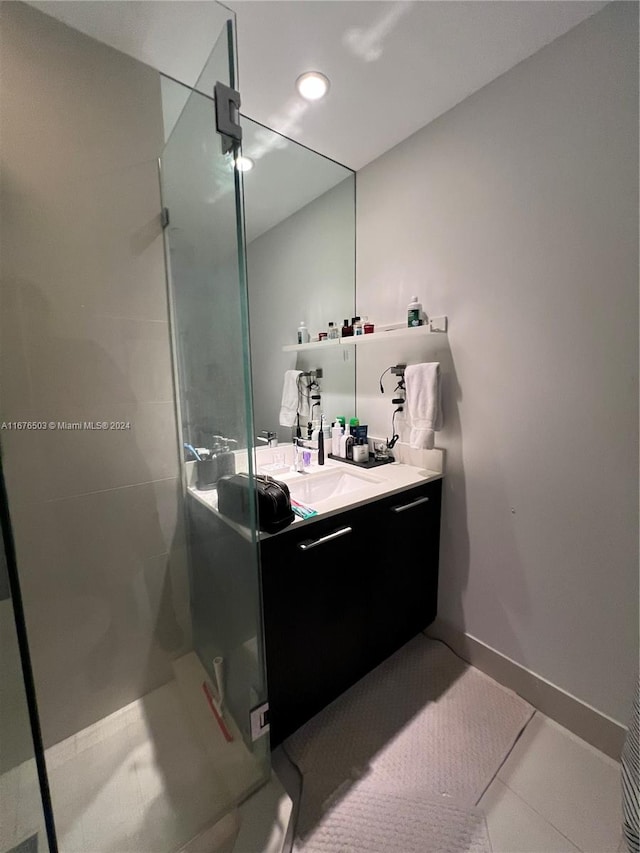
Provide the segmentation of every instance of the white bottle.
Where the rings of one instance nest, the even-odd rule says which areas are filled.
[[[343,434],[343,428],[340,421],[336,420],[331,430],[331,436],[332,456],[340,456],[341,454],[340,440]]]
[[[305,320],[301,321],[297,331],[298,344],[302,344],[310,342],[310,336],[309,331],[305,324]]]
[[[351,437],[350,435],[346,433],[340,437],[340,441],[339,456],[342,458],[347,458],[347,443]]]
[[[408,322],[407,324],[409,328],[416,327],[422,325],[422,305],[418,300],[418,296],[412,296],[408,308]]]

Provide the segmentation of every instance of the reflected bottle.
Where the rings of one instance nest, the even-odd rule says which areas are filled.
[[[354,326],[350,325],[348,318],[343,321],[343,326],[341,330],[341,337],[348,337],[353,336],[353,327]]]

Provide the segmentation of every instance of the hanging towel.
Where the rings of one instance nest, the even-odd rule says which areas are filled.
[[[296,423],[296,419],[299,405],[299,395],[298,378],[303,371],[297,370],[286,370],[284,376],[283,389],[279,422],[281,426],[293,427]]]
[[[441,430],[443,423],[441,401],[440,363],[435,362],[408,365],[405,370],[406,400],[408,417],[411,429],[410,436],[410,447],[418,449],[432,449],[434,445],[434,431]]]

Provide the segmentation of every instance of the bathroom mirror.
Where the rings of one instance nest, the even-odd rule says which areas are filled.
[[[355,355],[353,347],[318,346],[299,351],[283,351],[283,346],[297,344],[297,327],[305,320],[312,341],[333,322],[338,329],[355,311],[355,172],[242,115],[243,140],[242,152],[251,167],[243,173],[254,430],[277,432],[280,442],[291,441],[292,428],[280,425],[280,409],[285,371],[294,369],[306,372],[322,369],[320,408],[330,423],[338,414],[348,418],[355,413]],[[179,141],[173,132],[190,90],[163,77],[162,88],[165,137],[180,148],[183,163],[200,162],[200,169],[181,169],[175,180],[165,175],[171,193],[170,250],[173,273],[180,284],[174,291],[174,319],[181,371],[183,434],[186,441],[207,446],[212,432],[232,437],[242,446],[247,432],[239,427],[245,417],[243,400],[234,393],[243,356],[242,341],[229,341],[228,330],[234,323],[236,300],[212,299],[212,293],[222,293],[236,264],[236,222],[232,210],[232,161],[219,158],[219,138],[207,109],[189,116],[189,134]],[[201,174],[207,174],[207,188],[202,187]],[[212,407],[212,398],[227,404]]]
[[[299,351],[283,351],[283,346],[297,344],[297,328],[304,320],[312,341],[333,322],[338,330],[344,319],[353,317],[355,301],[355,172],[243,116],[243,156],[250,158],[253,167],[244,173],[250,332],[255,432],[277,431],[280,442],[291,441],[291,428],[281,425],[279,417],[285,371],[295,369],[306,372],[322,369],[319,385],[321,410],[329,423],[338,415],[349,417],[355,413],[355,355],[353,347],[320,345]]]

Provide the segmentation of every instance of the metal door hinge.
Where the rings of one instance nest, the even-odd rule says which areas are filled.
[[[250,718],[251,740],[255,741],[270,731],[269,715],[269,703],[266,702],[250,710]]]
[[[240,143],[242,139],[242,129],[238,121],[241,101],[239,92],[220,82],[216,82],[214,88],[216,124],[217,131],[222,135],[222,153],[225,154],[232,150],[234,142]]]
[[[160,219],[161,223],[161,227],[164,229],[168,227],[170,221],[169,210],[167,207],[163,207],[161,211],[161,215]]]

